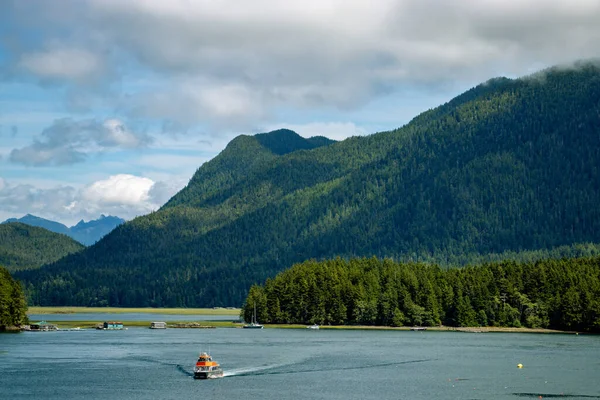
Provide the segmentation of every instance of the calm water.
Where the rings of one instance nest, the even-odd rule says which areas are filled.
[[[194,399],[199,398],[230,399],[477,399],[562,398],[581,399],[600,398],[600,336],[478,333],[319,330],[292,330],[278,329],[248,330],[229,328],[200,330],[188,329],[153,330],[141,328],[131,328],[124,331],[89,331],[6,334],[0,335],[0,397],[35,396],[56,399],[106,398],[116,399]],[[199,351],[209,351],[227,372],[223,379],[196,381],[189,374]],[[518,363],[524,364],[523,370],[515,368]]]

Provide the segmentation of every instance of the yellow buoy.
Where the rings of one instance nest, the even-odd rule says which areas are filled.
[[[523,368],[523,364],[519,364],[521,363],[517,364],[518,369],[519,368]]]

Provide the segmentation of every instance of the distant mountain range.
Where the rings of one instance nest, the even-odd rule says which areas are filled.
[[[53,262],[69,254],[82,250],[84,246],[63,234],[54,233],[46,229],[17,222],[0,223],[0,266],[6,267],[9,271],[13,271],[38,268],[44,264]]]
[[[58,233],[66,235],[79,242],[87,246],[94,244],[117,226],[125,222],[125,220],[118,217],[101,215],[100,219],[92,220],[86,223],[82,220],[78,223],[70,228],[58,222],[49,220],[29,214],[19,218],[12,218],[8,219],[3,223],[14,222],[20,222],[32,226],[44,228],[52,232]]]
[[[159,210],[121,225],[93,246],[34,271],[21,271],[15,275],[24,282],[34,304],[53,305],[169,306],[203,307],[241,305],[250,287],[299,262],[309,259],[372,257],[435,262],[444,265],[462,265],[496,254],[545,251],[563,246],[600,242],[600,69],[597,63],[580,63],[568,68],[552,68],[521,79],[494,78],[433,109],[423,113],[399,129],[335,142],[322,138],[305,139],[288,130],[234,138],[218,156],[202,165],[184,188]],[[310,302],[313,297],[307,290],[301,300]],[[299,282],[295,283],[306,289],[315,283]]]

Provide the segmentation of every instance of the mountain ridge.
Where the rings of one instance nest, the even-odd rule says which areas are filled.
[[[117,226],[125,222],[125,220],[119,217],[102,215],[97,219],[86,222],[82,219],[75,225],[69,227],[58,222],[35,216],[31,214],[27,214],[20,218],[10,218],[1,223],[16,222],[20,222],[32,226],[40,227],[56,233],[64,234],[84,245],[88,246],[95,243]]]
[[[313,258],[377,256],[383,258],[437,262],[443,265],[462,265],[484,254],[541,250],[584,243],[600,243],[600,211],[593,205],[600,200],[600,189],[593,183],[600,180],[600,69],[593,63],[570,70],[546,70],[543,78],[495,79],[477,86],[438,107],[420,114],[402,128],[278,155],[262,145],[255,137],[242,135],[233,140],[222,153],[199,168],[186,186],[159,210],[120,226],[96,245],[35,272],[20,274],[39,305],[50,301],[34,288],[46,284],[56,304],[88,304],[91,298],[96,304],[152,306],[223,306],[240,304],[249,287],[298,262]],[[53,280],[66,278],[76,289],[72,293],[52,291]],[[132,292],[130,280],[141,282]]]

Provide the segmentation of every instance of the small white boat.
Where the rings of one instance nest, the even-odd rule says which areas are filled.
[[[320,329],[319,325],[315,323],[315,324],[308,326],[307,325],[307,329],[317,330]]]
[[[263,329],[263,325],[262,325],[257,322],[256,315],[256,304],[254,304],[254,311],[252,319],[252,322],[243,326],[244,329]]]
[[[425,327],[411,327],[410,330],[413,331],[425,331],[428,329]]]

